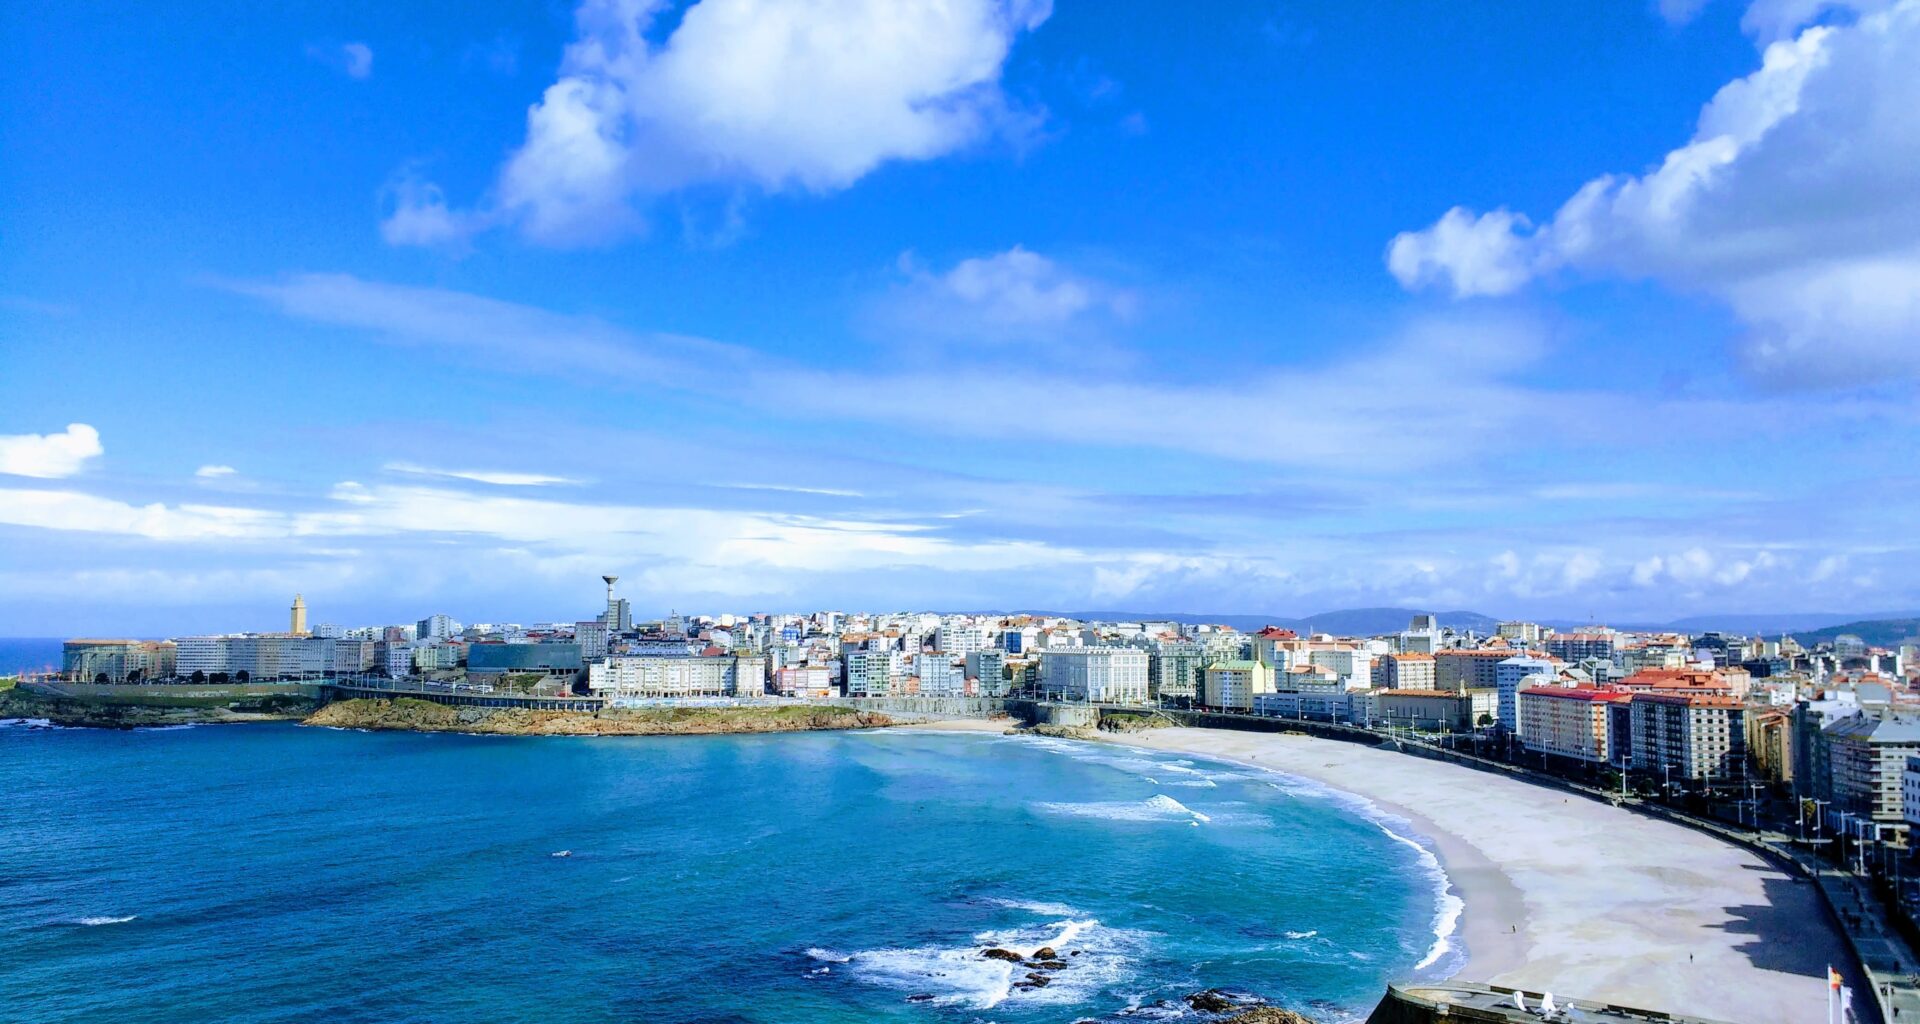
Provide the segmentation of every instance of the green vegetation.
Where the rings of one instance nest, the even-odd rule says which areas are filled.
[[[1166,727],[1171,724],[1167,719],[1158,716],[1126,712],[1106,712],[1101,715],[1098,726],[1102,730],[1112,732],[1135,732]]]
[[[1920,618],[1893,618],[1895,619],[1864,620],[1793,634],[1795,640],[1808,647],[1831,642],[1838,636],[1848,634],[1857,636],[1870,645],[1891,648],[1910,641],[1920,641]]]

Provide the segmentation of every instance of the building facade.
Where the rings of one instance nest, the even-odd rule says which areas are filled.
[[[1149,696],[1147,651],[1134,648],[1101,646],[1044,650],[1041,657],[1041,684],[1044,691],[1063,699],[1109,703],[1138,704],[1147,703]]]

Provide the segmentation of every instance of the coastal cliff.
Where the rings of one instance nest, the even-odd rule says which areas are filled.
[[[612,709],[595,712],[558,711],[445,705],[412,698],[383,699],[363,698],[328,703],[303,721],[305,725],[358,729],[542,736],[622,736],[739,734],[872,728],[893,725],[895,720],[880,714],[839,707],[789,706],[759,707]]]

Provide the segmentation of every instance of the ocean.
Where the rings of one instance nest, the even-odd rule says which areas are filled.
[[[34,638],[0,637],[0,676],[7,676],[27,671],[49,670],[58,671],[61,665],[63,640],[56,638]]]
[[[1432,855],[1398,823],[1311,783],[1221,763],[1041,738],[883,731],[734,737],[541,739],[341,731],[282,725],[210,726],[126,732],[32,728],[0,725],[0,1007],[20,1022],[618,1022],[1067,1022],[1085,1019],[1201,1019],[1160,1002],[1213,986],[1249,992],[1327,1020],[1364,1016],[1391,979],[1448,974],[1463,956],[1446,937],[1458,912]],[[1066,963],[1045,988],[1016,988],[1028,970],[977,955],[984,945],[1030,951],[1045,944]]]

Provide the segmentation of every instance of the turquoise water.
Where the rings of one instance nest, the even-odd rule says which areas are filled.
[[[1282,777],[1218,764],[1038,738],[891,732],[659,739],[533,739],[363,733],[269,725],[112,732],[14,727],[0,728],[0,1018],[34,1022],[92,1021],[1011,1022],[1175,1016],[1151,1004],[1211,986],[1239,988],[1327,1018],[1363,1014],[1390,979],[1448,971],[1456,954],[1436,949],[1437,898],[1431,856],[1324,792]],[[984,945],[1055,946],[1069,963],[1045,989],[1010,989],[1026,973],[976,955]]]

